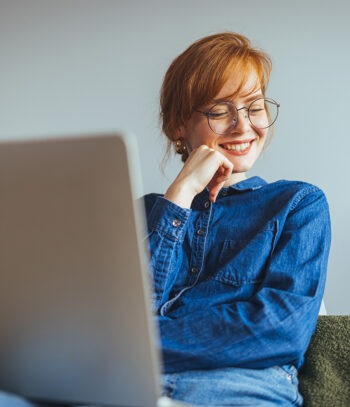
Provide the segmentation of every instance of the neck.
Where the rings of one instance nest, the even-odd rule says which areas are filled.
[[[224,187],[230,186],[235,184],[246,179],[246,173],[232,173],[230,178],[225,182]]]

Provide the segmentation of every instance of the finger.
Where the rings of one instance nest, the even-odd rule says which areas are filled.
[[[231,174],[234,166],[223,154],[216,150],[205,145],[206,148],[207,146],[208,151],[213,152],[215,152],[220,161],[220,169],[222,168],[224,171],[226,175]]]
[[[220,177],[213,177],[212,179],[207,186],[208,190],[209,190],[209,194],[215,194],[217,189],[218,188],[220,183],[225,182],[225,179],[223,179]]]
[[[197,149],[199,149],[197,150],[201,149],[205,150],[214,151],[214,149],[205,144],[200,145]]]
[[[223,167],[219,167],[215,174],[209,183],[208,186],[209,191],[213,193],[215,195],[217,195],[219,191],[229,177],[230,176],[225,175],[225,170]]]
[[[222,167],[224,171],[223,172],[224,175],[228,176],[232,174],[232,169],[233,171],[234,166],[231,162],[227,162],[225,166],[223,163]]]
[[[231,171],[228,169],[223,168],[225,167],[220,167],[220,171],[217,171],[220,173],[212,180],[214,181],[214,185],[217,184],[223,183],[229,179],[231,174]]]
[[[224,181],[222,182],[221,182],[212,187],[210,190],[209,196],[211,201],[214,202],[216,201],[217,196],[224,185],[225,181]]]

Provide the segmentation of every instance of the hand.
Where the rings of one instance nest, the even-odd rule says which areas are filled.
[[[233,168],[233,164],[221,153],[205,145],[200,146],[191,152],[182,169],[172,184],[167,191],[164,197],[184,207],[190,208],[193,198],[207,186],[209,190],[209,199],[213,202],[215,202],[217,195],[227,179],[231,176]]]

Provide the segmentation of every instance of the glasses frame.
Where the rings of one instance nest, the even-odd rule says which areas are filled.
[[[261,97],[254,100],[250,103],[248,107],[244,107],[244,106],[238,109],[233,103],[224,101],[218,102],[209,109],[209,111],[204,112],[206,111],[194,110],[206,116],[208,121],[208,125],[211,130],[216,134],[221,135],[227,134],[235,128],[237,124],[238,120],[238,112],[243,109],[247,111],[248,115],[248,118],[250,123],[254,128],[262,130],[270,127],[274,124],[278,117],[280,104],[274,100],[270,98]],[[218,133],[213,130],[210,124],[210,116],[211,112],[216,106],[222,104],[226,104],[232,106],[234,110],[235,110],[237,114],[236,115],[237,119],[233,121],[234,125],[230,130],[230,131],[223,133]],[[257,101],[263,99],[265,99],[264,100],[274,104],[277,106],[277,113],[275,118],[273,122],[267,126],[265,127],[258,127],[253,124],[250,118],[250,109],[253,104]],[[267,109],[268,114],[269,116],[269,112]]]

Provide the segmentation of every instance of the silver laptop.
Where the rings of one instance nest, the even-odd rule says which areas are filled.
[[[160,396],[160,357],[155,346],[158,332],[150,308],[152,289],[147,242],[144,238],[146,229],[142,202],[137,200],[142,193],[138,151],[135,138],[130,135],[109,134],[75,137],[6,141],[0,142],[0,327],[0,389],[39,401],[88,405],[149,407],[185,405]]]

